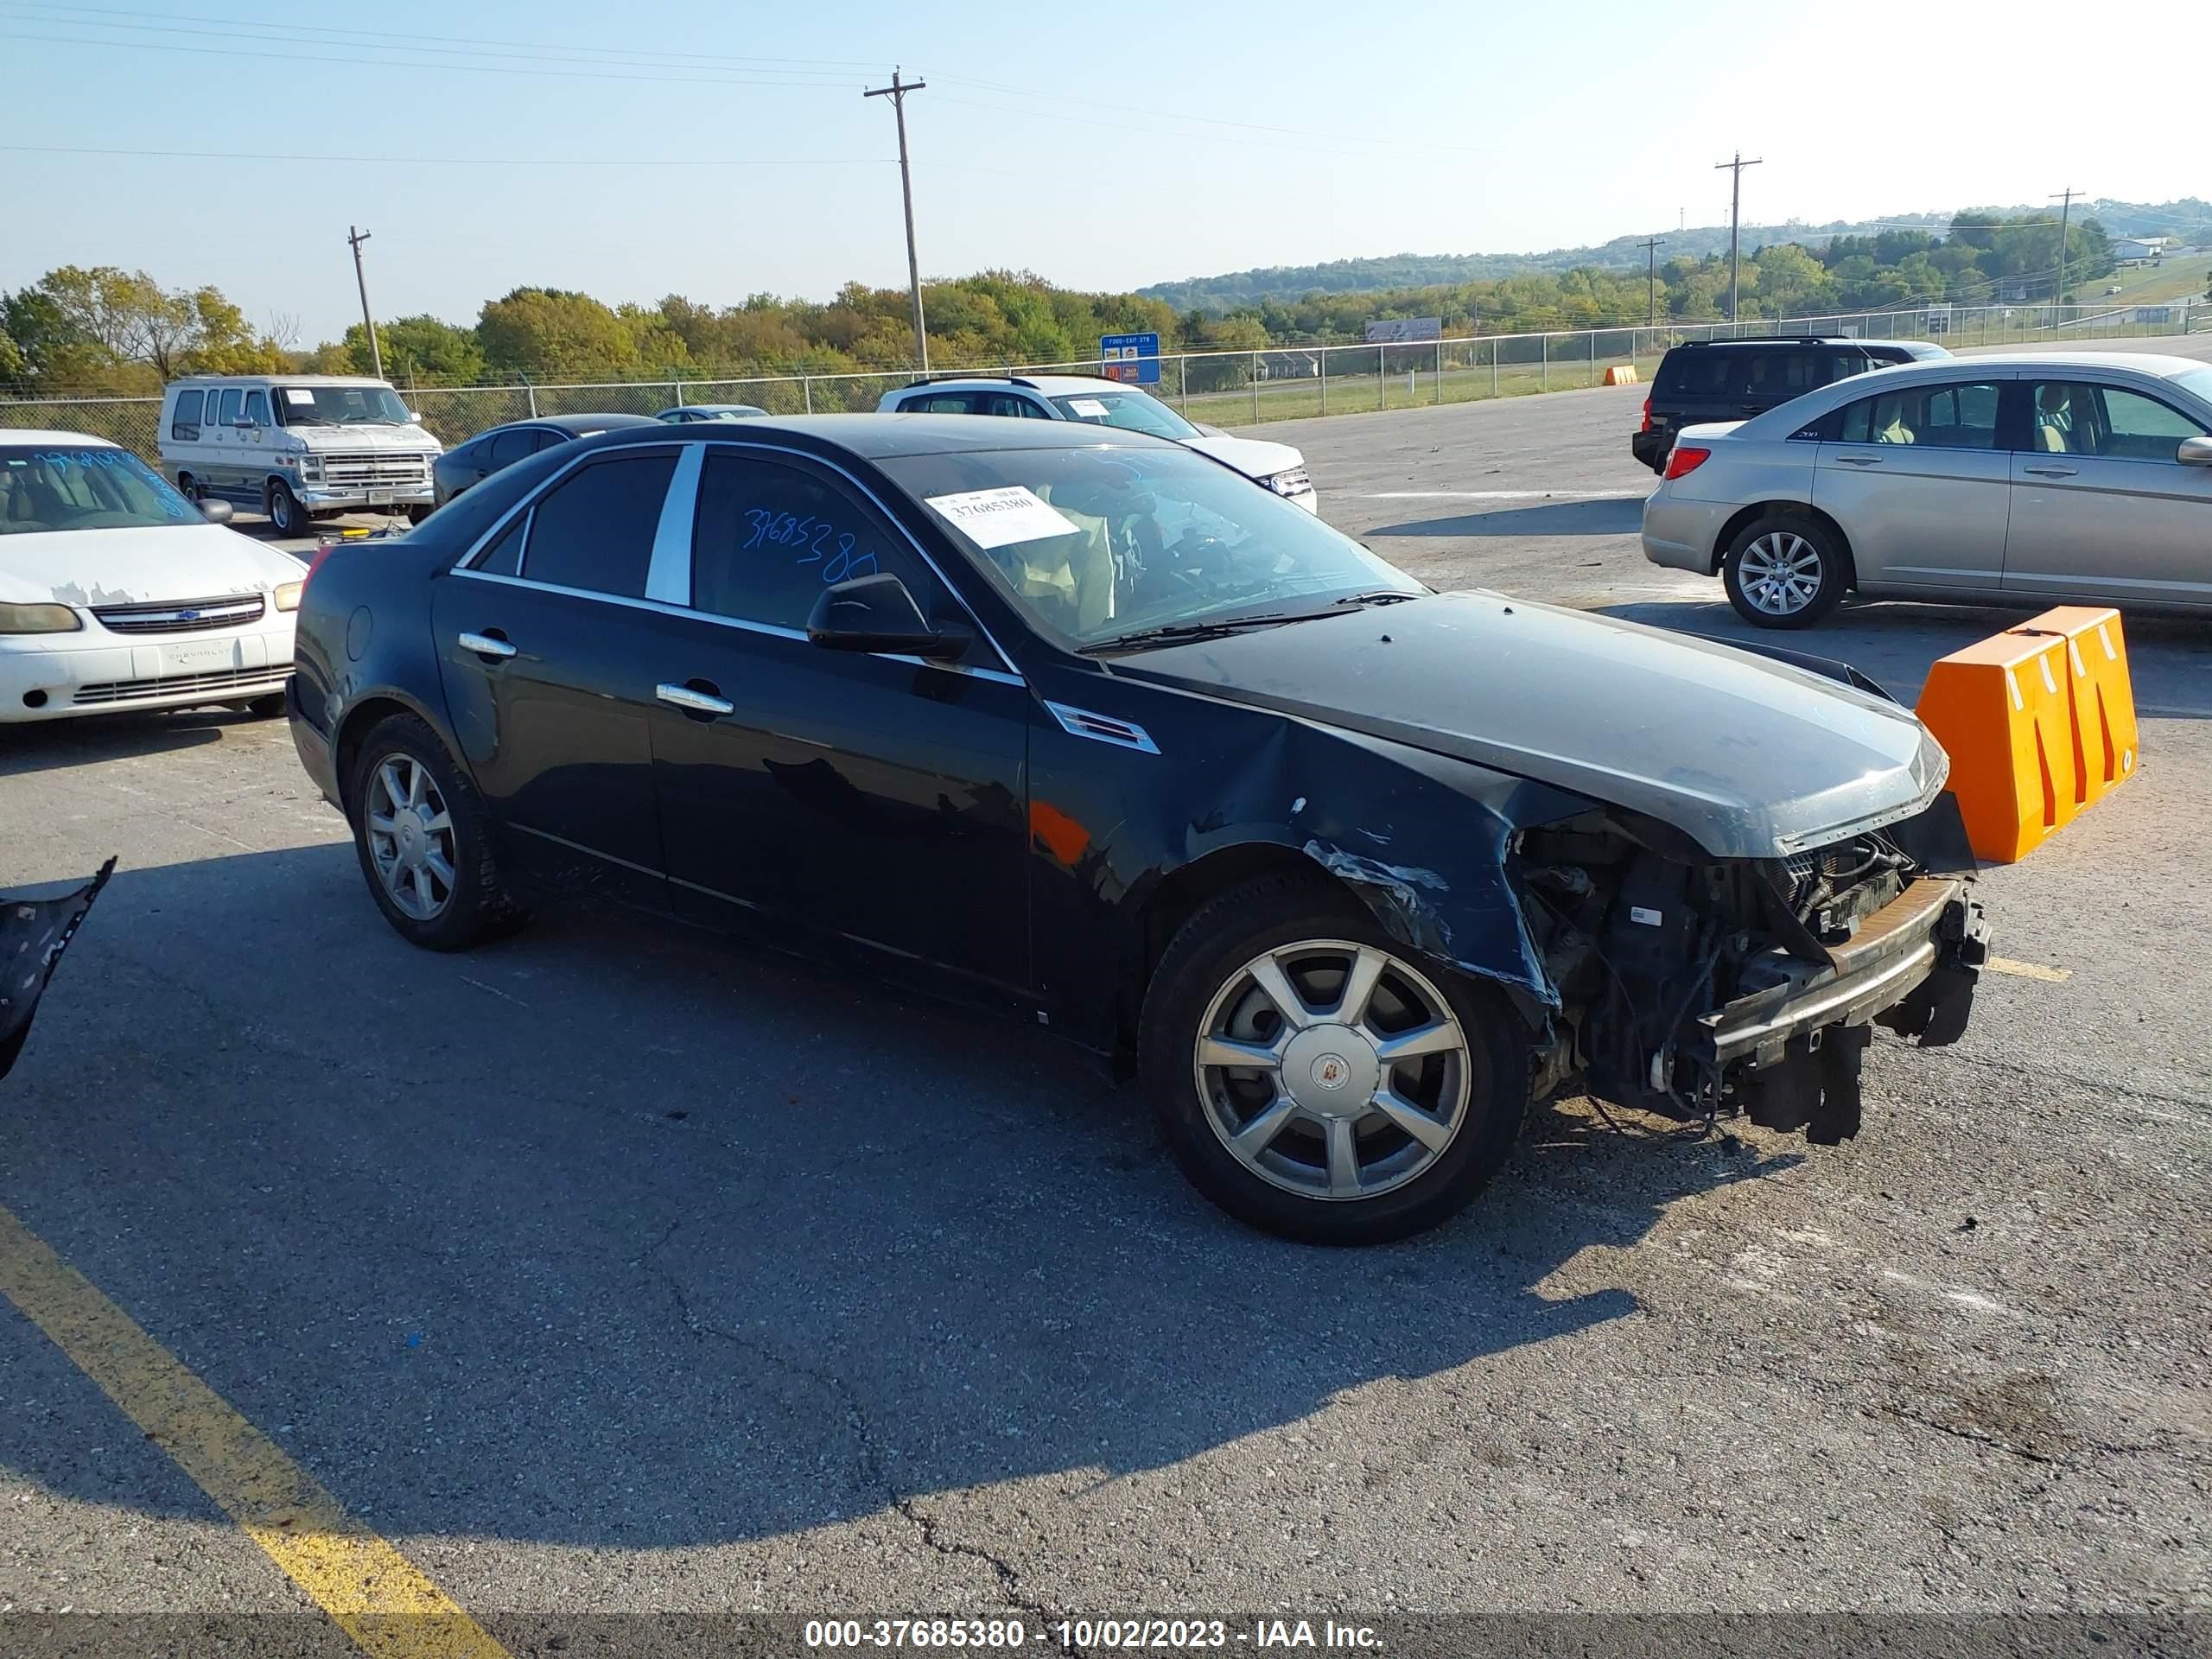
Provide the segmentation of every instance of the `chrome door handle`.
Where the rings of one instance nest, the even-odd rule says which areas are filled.
[[[2077,469],[2058,466],[2029,467],[2023,469],[2026,473],[2032,475],[2048,477],[2069,477],[2077,475]]]
[[[1839,463],[1858,467],[1870,467],[1880,465],[1881,458],[1877,456],[1849,455],[1841,455],[1835,458]]]
[[[698,690],[689,685],[672,683],[663,683],[656,686],[656,696],[658,700],[691,713],[712,715],[728,715],[734,712],[734,702],[718,696]]]
[[[504,639],[477,632],[463,632],[457,636],[457,644],[463,649],[481,656],[504,659],[517,656],[517,647]]]

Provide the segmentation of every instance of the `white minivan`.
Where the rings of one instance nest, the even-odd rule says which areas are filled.
[[[403,511],[417,521],[435,505],[431,467],[442,448],[387,382],[363,377],[305,375],[180,378],[166,388],[157,443],[163,474],[193,499],[217,499],[268,516],[281,536],[305,535],[315,516],[360,509]]]

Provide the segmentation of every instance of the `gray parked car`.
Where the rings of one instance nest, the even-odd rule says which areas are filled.
[[[1808,394],[1746,422],[1688,427],[1677,436],[1662,484],[1643,508],[1642,547],[1651,563],[1722,577],[1732,605],[1755,626],[1794,629],[1820,620],[1851,590],[1872,597],[2031,606],[2089,601],[2148,610],[2212,612],[2212,364],[2147,353],[1996,354],[1879,370]]]

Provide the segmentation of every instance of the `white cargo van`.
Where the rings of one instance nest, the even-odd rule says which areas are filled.
[[[266,513],[283,536],[304,534],[315,516],[361,509],[401,511],[418,520],[434,505],[431,466],[442,448],[388,383],[370,378],[313,375],[186,377],[168,385],[160,417],[159,451],[162,471],[188,498],[224,499],[238,507]]]

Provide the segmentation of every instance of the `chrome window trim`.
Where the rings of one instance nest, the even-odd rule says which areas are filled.
[[[809,639],[804,631],[719,614],[675,603],[583,589],[517,576],[503,575],[458,566],[447,573],[454,576],[635,609],[686,620],[700,621],[741,632],[804,643]],[[864,654],[885,660],[964,675],[997,683],[1027,687],[1027,682],[1017,673],[951,662],[926,660],[906,653],[872,652]]]
[[[711,439],[702,435],[679,435],[667,447],[702,451],[697,466],[703,470],[704,451],[710,442],[717,448],[787,455],[825,467],[853,486],[893,527],[954,601],[997,658],[998,667],[988,669],[940,663],[927,664],[1027,685],[1007,652],[938,563],[880,495],[861,479],[837,461],[791,446],[750,440],[736,442],[717,435]],[[534,509],[536,502],[580,467],[614,450],[594,450],[569,460],[526,497],[499,518],[467,549],[448,572],[455,575],[483,575],[467,569],[474,559],[493,543],[518,513]],[[711,620],[735,622],[740,619],[719,618],[686,605],[677,608],[685,615],[710,616]],[[753,631],[791,634],[795,632],[765,624],[750,624]],[[621,453],[650,452],[659,444],[618,447]],[[525,570],[530,532],[526,529],[518,573]],[[585,593],[584,597],[613,599],[612,595]],[[582,591],[554,588],[550,584],[534,584],[564,592]],[[696,524],[696,491],[693,507]],[[649,571],[648,588],[650,594],[652,579]]]
[[[645,597],[662,602],[689,607],[692,597],[693,534],[705,446],[699,443],[683,444],[664,499],[650,557]]]

